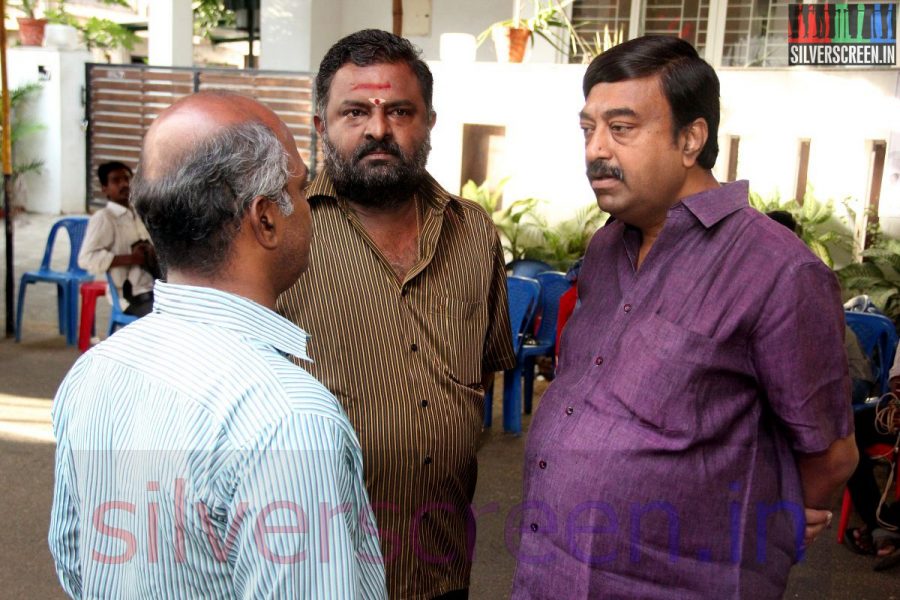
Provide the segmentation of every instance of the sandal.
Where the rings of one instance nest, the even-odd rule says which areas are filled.
[[[850,528],[845,531],[844,540],[844,545],[854,553],[862,555],[875,555],[877,551],[871,533],[863,528]]]
[[[887,570],[900,564],[900,537],[882,530],[876,530],[876,534],[874,538],[877,550],[876,558],[873,568],[876,572]],[[886,554],[881,552],[890,549]]]

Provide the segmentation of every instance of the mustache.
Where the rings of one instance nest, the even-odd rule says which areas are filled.
[[[395,141],[389,139],[373,140],[367,141],[355,150],[352,159],[353,162],[358,162],[367,155],[376,152],[389,154],[403,158],[405,158],[401,149]]]
[[[624,173],[620,168],[612,166],[608,161],[601,159],[597,159],[588,165],[586,172],[588,178],[592,180],[601,178],[610,177],[614,178],[620,181],[624,181]]]

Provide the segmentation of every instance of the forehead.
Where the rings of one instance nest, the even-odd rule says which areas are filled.
[[[107,178],[109,180],[125,178],[132,178],[132,173],[128,169],[121,168],[112,170],[108,173]]]
[[[625,109],[631,110],[640,117],[657,118],[670,114],[669,104],[663,92],[661,81],[659,75],[654,76],[608,83],[598,83],[592,87],[585,102],[584,113],[592,116],[597,117],[610,110]]]
[[[374,96],[388,101],[405,100],[415,102],[423,102],[422,93],[416,74],[407,63],[382,63],[362,67],[349,63],[342,66],[335,74],[329,90],[329,104],[350,99],[367,99]]]

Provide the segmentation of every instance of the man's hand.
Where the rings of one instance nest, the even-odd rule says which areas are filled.
[[[804,536],[804,547],[808,547],[821,532],[830,527],[834,514],[830,511],[811,508],[805,508],[805,516],[806,524]]]

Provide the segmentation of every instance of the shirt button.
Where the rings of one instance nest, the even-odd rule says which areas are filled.
[[[412,343],[410,347],[410,348],[412,352],[416,352],[418,349],[417,344],[413,343]]]
[[[629,312],[631,311],[632,307],[630,304],[625,304],[623,307],[624,312],[628,313]]]
[[[598,356],[595,360],[595,364],[599,366],[600,365],[602,365],[604,360],[602,356]]]
[[[423,408],[428,407],[429,403],[427,399],[421,401],[421,405]]]
[[[426,465],[430,465],[432,462],[432,458],[429,456],[425,456],[424,460],[424,464]]]
[[[539,528],[537,523],[531,523],[530,526],[531,531],[533,532],[537,532]]]
[[[542,460],[540,460],[538,465],[540,469],[546,469],[547,465],[546,461]]]
[[[574,411],[574,408],[570,406],[571,407],[567,407],[565,411],[566,415],[572,415]]]

